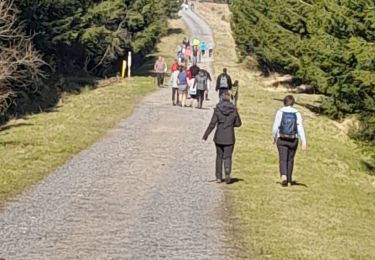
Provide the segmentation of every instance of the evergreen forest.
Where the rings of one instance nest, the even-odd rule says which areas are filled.
[[[10,116],[42,110],[56,104],[61,93],[70,89],[72,83],[65,83],[67,78],[98,78],[113,74],[119,71],[120,61],[127,57],[128,51],[133,51],[136,61],[141,60],[144,56],[152,51],[158,39],[167,29],[167,18],[174,15],[179,7],[179,2],[175,0],[31,0],[0,0],[0,110],[3,122]]]
[[[244,57],[249,55],[255,57],[263,71],[269,72],[273,71],[290,74],[299,80],[314,87],[318,91],[324,95],[322,106],[324,112],[335,119],[341,119],[349,115],[355,115],[359,120],[359,125],[352,135],[362,141],[375,143],[375,18],[375,2],[370,0],[235,0],[231,6],[232,14],[231,25],[240,54]]]

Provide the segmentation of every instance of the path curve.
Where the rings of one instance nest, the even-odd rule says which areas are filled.
[[[90,148],[84,151],[14,201],[8,204],[0,211],[0,256],[8,260],[23,259],[54,259],[184,259],[236,259],[237,251],[227,231],[230,227],[223,214],[224,196],[224,186],[214,183],[214,147],[212,143],[205,143],[200,139],[211,117],[212,108],[217,101],[216,93],[210,92],[211,101],[203,105],[207,108],[203,110],[175,107],[171,105],[169,89],[161,89],[145,98],[137,107],[132,116],[122,122],[101,140]],[[213,42],[212,33],[207,24],[192,12],[188,11],[182,15],[189,27],[193,26],[192,33],[208,42]],[[205,59],[202,66],[210,70],[210,61]]]

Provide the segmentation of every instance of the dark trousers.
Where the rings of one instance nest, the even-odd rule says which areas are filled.
[[[223,163],[224,165],[225,173],[226,175],[230,175],[232,166],[232,156],[234,148],[234,144],[232,145],[224,145],[216,144],[216,178],[218,179],[222,179],[222,173]]]
[[[292,178],[294,163],[294,159],[298,145],[298,139],[292,140],[294,141],[284,140],[278,138],[277,142],[277,146],[279,154],[279,165],[280,175],[285,175],[287,176],[287,180],[288,182],[292,182]]]
[[[202,108],[204,97],[205,90],[199,90],[198,88],[197,92],[198,108]]]
[[[225,93],[228,93],[228,89],[226,88],[219,88],[219,99],[221,100],[222,99],[222,95]]]
[[[156,73],[157,81],[158,88],[159,87],[161,87],[163,85],[164,81],[164,73]]]
[[[172,100],[173,104],[175,104],[179,103],[179,99],[178,88],[172,88]]]

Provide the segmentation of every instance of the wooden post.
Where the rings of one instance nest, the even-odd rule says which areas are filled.
[[[128,55],[128,78],[132,77],[131,76],[131,72],[132,58],[132,54],[129,50]]]

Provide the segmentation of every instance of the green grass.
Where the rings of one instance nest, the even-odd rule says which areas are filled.
[[[202,7],[211,10],[211,15],[206,16],[214,30],[216,42],[215,57],[215,71],[220,71],[225,65],[234,79],[240,79],[239,110],[244,124],[237,132],[237,140],[233,176],[244,180],[229,186],[228,194],[233,205],[236,223],[252,259],[375,259],[375,178],[366,174],[361,162],[363,156],[359,148],[326,117],[316,115],[302,107],[296,106],[303,114],[308,143],[308,150],[305,154],[299,149],[296,158],[294,179],[302,185],[284,188],[279,185],[277,148],[272,144],[271,129],[275,112],[282,106],[281,102],[273,99],[282,99],[287,93],[265,90],[255,73],[244,69],[243,65],[237,62],[233,40],[230,36],[230,25],[216,12],[225,12],[228,17],[230,13],[225,6],[206,4]],[[298,101],[312,104],[318,97],[304,94],[295,96]]]
[[[0,201],[21,191],[40,180],[47,174],[80,151],[86,148],[106,133],[107,130],[115,126],[118,121],[131,113],[136,102],[154,88],[152,78],[142,77],[137,77],[107,87],[89,91],[85,90],[79,95],[71,95],[63,99],[55,111],[30,116],[25,119],[15,120],[9,123],[4,130],[0,132],[0,157],[1,162],[0,185]]]
[[[69,95],[62,98],[59,104],[53,112],[36,114],[20,120],[13,120],[0,131],[0,203],[21,192],[41,180],[52,171],[73,157],[77,153],[93,144],[122,119],[131,114],[135,105],[141,98],[155,89],[153,77],[134,77],[113,84],[109,86],[93,90],[85,89],[78,95]],[[175,43],[181,41],[184,35],[180,33],[174,33],[164,37],[158,47],[158,54],[165,55],[170,61],[173,54],[170,50],[175,48]]]

